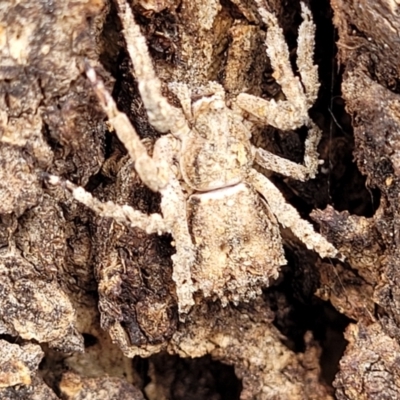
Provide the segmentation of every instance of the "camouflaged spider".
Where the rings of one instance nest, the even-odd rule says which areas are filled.
[[[168,133],[156,141],[152,158],[148,155],[145,148],[125,114],[119,112],[113,99],[91,67],[87,68],[87,75],[113,128],[134,162],[137,173],[148,187],[162,194],[161,214],[146,215],[126,205],[120,206],[111,202],[102,203],[83,189],[67,181],[65,185],[73,194],[74,198],[99,214],[147,231],[172,234],[176,251],[173,257],[173,277],[176,287],[180,315],[186,314],[194,303],[193,293],[199,291],[206,297],[219,298],[225,304],[229,301],[237,302],[253,298],[278,275],[280,266],[286,264],[278,223],[289,228],[308,248],[313,249],[323,257],[335,257],[337,250],[311,227],[284,198],[278,189],[263,175],[251,167],[254,162],[265,168],[299,180],[315,177],[319,163],[317,148],[321,132],[308,116],[308,110],[315,101],[319,87],[317,69],[312,62],[315,29],[309,9],[301,3],[303,21],[299,29],[297,62],[302,82],[293,73],[289,60],[289,52],[276,17],[259,6],[260,15],[268,27],[266,39],[267,51],[277,80],[286,96],[286,101],[265,100],[248,94],[240,94],[229,108],[226,103],[224,88],[214,81],[202,87],[191,88],[183,83],[171,83],[168,88],[174,92],[181,104],[181,108],[173,107],[161,93],[161,84],[155,73],[145,40],[125,0],[116,0],[130,57],[134,67],[139,89],[150,123],[161,133]],[[243,120],[246,113],[263,123],[287,130],[307,125],[309,131],[305,146],[304,166],[294,163],[251,145],[250,133]],[[54,184],[61,183],[60,177],[50,176],[49,181]]]

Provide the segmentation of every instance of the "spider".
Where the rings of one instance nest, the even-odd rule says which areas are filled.
[[[319,129],[308,116],[308,110],[315,101],[319,87],[317,69],[312,62],[315,29],[310,10],[301,2],[302,22],[299,29],[297,60],[301,80],[293,74],[289,60],[289,51],[275,15],[267,11],[258,3],[261,18],[268,28],[266,38],[267,52],[274,70],[274,75],[286,97],[284,101],[265,100],[242,92],[228,106],[223,88],[219,83],[211,82],[204,86],[192,88],[182,83],[170,83],[169,88],[180,101],[181,108],[171,105],[161,93],[161,82],[156,76],[145,40],[126,0],[116,0],[127,48],[134,67],[140,93],[151,125],[164,135],[156,141],[151,158],[126,115],[118,111],[117,106],[92,67],[88,66],[86,72],[112,127],[134,161],[135,169],[142,181],[152,190],[161,193],[161,214],[146,215],[127,205],[117,205],[111,202],[102,203],[82,188],[55,176],[49,176],[50,184],[62,184],[72,192],[74,198],[100,215],[113,218],[119,222],[143,229],[149,233],[171,233],[176,252],[173,256],[173,278],[175,282],[180,316],[186,315],[194,304],[194,293],[199,292],[206,298],[220,299],[222,303],[248,301],[261,293],[261,288],[268,286],[271,279],[277,278],[281,266],[286,264],[279,228],[279,224],[290,229],[309,249],[313,249],[323,257],[335,257],[338,251],[289,205],[280,192],[269,179],[253,168],[254,163],[273,171],[302,181],[315,177],[319,163],[317,149],[321,134]],[[247,115],[258,122],[287,130],[305,125],[309,128],[305,146],[304,165],[295,163],[252,145]]]

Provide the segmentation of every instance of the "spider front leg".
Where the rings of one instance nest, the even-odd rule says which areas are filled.
[[[125,0],[116,0],[123,27],[123,31],[128,51],[134,67],[140,93],[150,122],[159,132],[164,133],[170,131],[176,137],[181,138],[188,132],[189,128],[182,110],[170,105],[167,100],[161,93],[161,82],[156,76],[144,37],[134,19],[131,9]],[[135,168],[143,182],[154,191],[159,191],[164,187],[169,179],[165,171],[161,170],[155,161],[150,157],[136,132],[126,115],[119,111],[112,97],[105,88],[103,83],[97,76],[93,68],[86,66],[86,73],[99,99],[100,103],[117,135],[128,151],[129,155],[135,163]]]
[[[118,110],[117,106],[114,100],[103,84],[102,80],[98,78],[93,68],[87,65],[86,70],[87,77],[90,81],[102,107],[108,118],[109,122],[114,129],[118,137],[127,150],[129,155],[135,164],[135,169],[143,182],[151,189],[156,192],[166,186],[169,178],[166,170],[159,167],[155,161],[148,155],[145,147],[141,141],[139,136],[126,115]]]
[[[123,26],[123,32],[130,58],[133,64],[139,91],[148,115],[149,121],[154,128],[162,133],[170,131],[176,138],[181,138],[190,130],[182,110],[169,104],[167,100],[161,93],[161,81],[157,78],[148,49],[145,38],[141,33],[139,26],[134,19],[133,14],[126,0],[116,0],[118,8],[118,13]]]

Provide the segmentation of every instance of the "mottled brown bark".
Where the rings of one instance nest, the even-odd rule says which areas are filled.
[[[400,25],[398,15],[400,6],[394,2],[348,1],[332,0],[334,23],[338,30],[338,59],[344,71],[342,89],[347,111],[351,114],[355,142],[354,157],[360,170],[367,178],[367,184],[370,189],[379,189],[380,197],[375,214],[369,218],[358,217],[329,210],[314,215],[333,242],[348,256],[347,260],[358,282],[355,288],[353,278],[350,282],[343,274],[347,271],[337,270],[338,278],[342,283],[341,308],[346,303],[354,304],[349,315],[355,322],[346,330],[346,338],[349,342],[334,383],[338,399],[389,399],[400,398],[397,373],[399,352],[398,348],[399,332],[399,298],[398,279],[399,251],[399,154],[400,100],[399,92],[400,56],[398,50]]]
[[[324,234],[345,257],[345,261],[320,259],[285,230],[281,231],[289,263],[278,279],[256,299],[244,304],[223,306],[218,302],[195,299],[197,303],[185,321],[179,321],[171,257],[175,251],[169,235],[148,234],[99,216],[73,200],[63,187],[51,187],[45,184],[46,174],[55,174],[84,187],[100,200],[130,205],[144,213],[160,213],[160,196],[150,191],[139,179],[125,150],[108,125],[84,72],[85,62],[93,66],[115,98],[121,111],[128,115],[150,153],[159,133],[149,124],[126,51],[114,3],[104,0],[52,1],[7,0],[0,3],[0,354],[0,398],[15,399],[188,399],[391,399],[400,398],[399,374],[400,308],[399,274],[400,116],[399,5],[394,1],[357,1],[331,0],[332,13],[327,2],[310,1],[317,27],[315,63],[319,65],[321,85],[320,98],[310,114],[324,132],[319,150],[324,163],[317,178],[304,184],[269,174],[289,202],[307,219],[310,212]],[[265,30],[253,1],[138,0],[131,6],[146,38],[158,77],[171,104],[178,105],[176,97],[167,89],[166,82],[179,81],[195,86],[216,80],[225,87],[228,101],[243,91],[266,98],[283,99],[265,52]],[[253,143],[292,161],[302,162],[304,130],[285,132],[267,127],[253,131]],[[278,16],[294,58],[300,7],[298,3],[270,0],[264,6]],[[337,368],[343,342],[329,342],[329,337],[339,337],[350,318],[345,335],[348,344]],[[332,19],[338,37],[329,28]]]

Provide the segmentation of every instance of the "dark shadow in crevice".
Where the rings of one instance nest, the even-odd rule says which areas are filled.
[[[313,338],[321,346],[322,352],[320,360],[321,372],[321,378],[330,386],[339,368],[339,363],[347,343],[344,337],[344,331],[351,320],[336,310],[331,303],[317,298],[314,294],[320,285],[318,274],[315,269],[315,255],[305,249],[303,254],[299,254],[298,250],[294,251],[287,249],[285,256],[288,261],[288,265],[282,268],[282,276],[276,286],[266,289],[265,294],[270,304],[271,310],[276,314],[273,323],[285,337],[284,344],[295,352],[302,352],[306,351],[305,336],[306,332],[312,332]]]
[[[355,144],[351,116],[345,111],[345,102],[342,97],[341,88],[344,70],[337,65],[337,50],[336,43],[338,39],[336,30],[332,23],[333,11],[328,0],[311,0],[311,7],[317,28],[316,35],[315,61],[318,66],[321,85],[317,102],[310,113],[323,130],[324,134],[319,150],[325,162],[321,169],[321,175],[325,176],[328,181],[328,202],[338,211],[348,210],[350,214],[368,217],[372,216],[379,205],[380,191],[367,188],[366,177],[361,174],[354,159],[353,154]]]
[[[159,353],[149,358],[148,361],[151,366],[152,379],[156,378],[156,382],[162,390],[167,391],[166,398],[177,400],[239,400],[242,387],[241,381],[236,377],[233,367],[213,360],[210,356],[206,356],[198,358],[181,358],[177,356],[172,356],[165,353]]]

